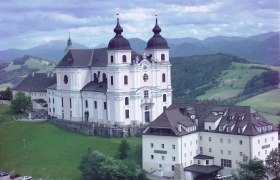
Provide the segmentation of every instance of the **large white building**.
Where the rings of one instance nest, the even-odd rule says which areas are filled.
[[[247,106],[216,106],[208,104],[198,104],[194,106],[172,105],[149,125],[143,133],[143,168],[148,172],[159,176],[174,177],[174,169],[176,164],[180,165],[184,168],[184,172],[186,179],[204,179],[207,177],[215,176],[218,172],[221,175],[229,175],[237,173],[237,161],[242,161],[243,155],[253,158],[264,160],[271,150],[278,147],[278,135],[277,128],[275,127],[257,112]]]
[[[65,50],[65,55],[55,68],[57,83],[47,89],[48,101],[48,114],[57,118],[74,121],[85,121],[125,125],[133,123],[140,124],[149,123],[162,113],[162,111],[172,104],[172,98],[171,75],[169,59],[169,48],[167,42],[160,34],[161,30],[156,19],[156,23],[153,29],[154,34],[152,38],[148,41],[147,46],[142,55],[139,55],[132,50],[130,46],[129,41],[122,36],[123,30],[119,22],[119,18],[117,18],[117,24],[114,29],[115,35],[110,41],[107,48],[95,49],[71,49],[71,39],[68,40],[68,46]]]

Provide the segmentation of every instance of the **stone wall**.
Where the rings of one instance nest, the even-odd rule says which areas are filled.
[[[112,137],[116,137],[120,138],[124,137],[135,136],[141,135],[144,130],[146,126],[144,125],[128,125],[122,126],[118,125],[118,126],[104,124],[93,122],[76,122],[67,120],[53,119],[48,119],[48,122],[68,131],[75,132],[91,136],[97,136]]]

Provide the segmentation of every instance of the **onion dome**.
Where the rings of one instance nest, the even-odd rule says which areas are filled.
[[[121,34],[123,31],[123,30],[119,23],[119,18],[117,18],[117,24],[115,28],[114,27],[114,31],[116,34],[109,42],[108,46],[108,50],[131,50],[130,44],[128,40],[121,35]]]
[[[161,29],[158,25],[157,18],[156,19],[156,23],[153,29],[154,34],[152,38],[150,38],[147,44],[146,50],[147,49],[169,49],[167,42],[164,38],[160,35]]]

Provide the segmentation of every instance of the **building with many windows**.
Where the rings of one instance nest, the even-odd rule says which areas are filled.
[[[119,22],[119,18],[117,18],[117,24],[114,29],[115,35],[109,42],[107,48],[95,49],[71,49],[71,38],[68,39],[68,46],[65,50],[65,55],[55,68],[57,83],[47,88],[48,102],[48,114],[57,118],[74,121],[85,121],[102,123],[126,125],[131,123],[140,124],[149,123],[162,113],[172,102],[171,73],[169,59],[169,48],[165,39],[160,35],[161,29],[158,25],[157,18],[153,31],[154,34],[148,42],[143,55],[139,55],[132,50],[128,40],[122,36],[123,30]]]
[[[176,164],[183,166],[186,179],[203,178],[218,174],[223,175],[229,175],[237,172],[237,161],[242,161],[243,155],[253,158],[255,157],[259,159],[264,160],[271,150],[278,147],[278,133],[275,127],[256,111],[247,106],[216,106],[209,104],[198,104],[193,106],[177,105],[172,105],[157,118],[152,122],[148,126],[143,133],[143,168],[148,172],[160,176],[165,176],[170,177],[174,176],[174,169]]]

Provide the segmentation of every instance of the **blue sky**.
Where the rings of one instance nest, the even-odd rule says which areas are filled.
[[[201,39],[208,37],[220,35],[227,36],[248,36],[271,31],[280,31],[280,9],[279,0],[129,0],[125,1],[121,0],[109,0],[105,1],[97,0],[13,0],[6,1],[0,0],[0,49],[16,48],[25,49],[54,40],[66,40],[70,33],[73,41],[92,47],[103,43],[107,44],[110,39],[114,36],[113,29],[116,22],[116,8],[119,8],[121,26],[124,30],[123,35],[127,38],[140,38],[147,41],[152,35],[152,30],[155,20],[155,14],[158,13],[159,24],[162,29],[162,35],[169,38],[192,37]]]

